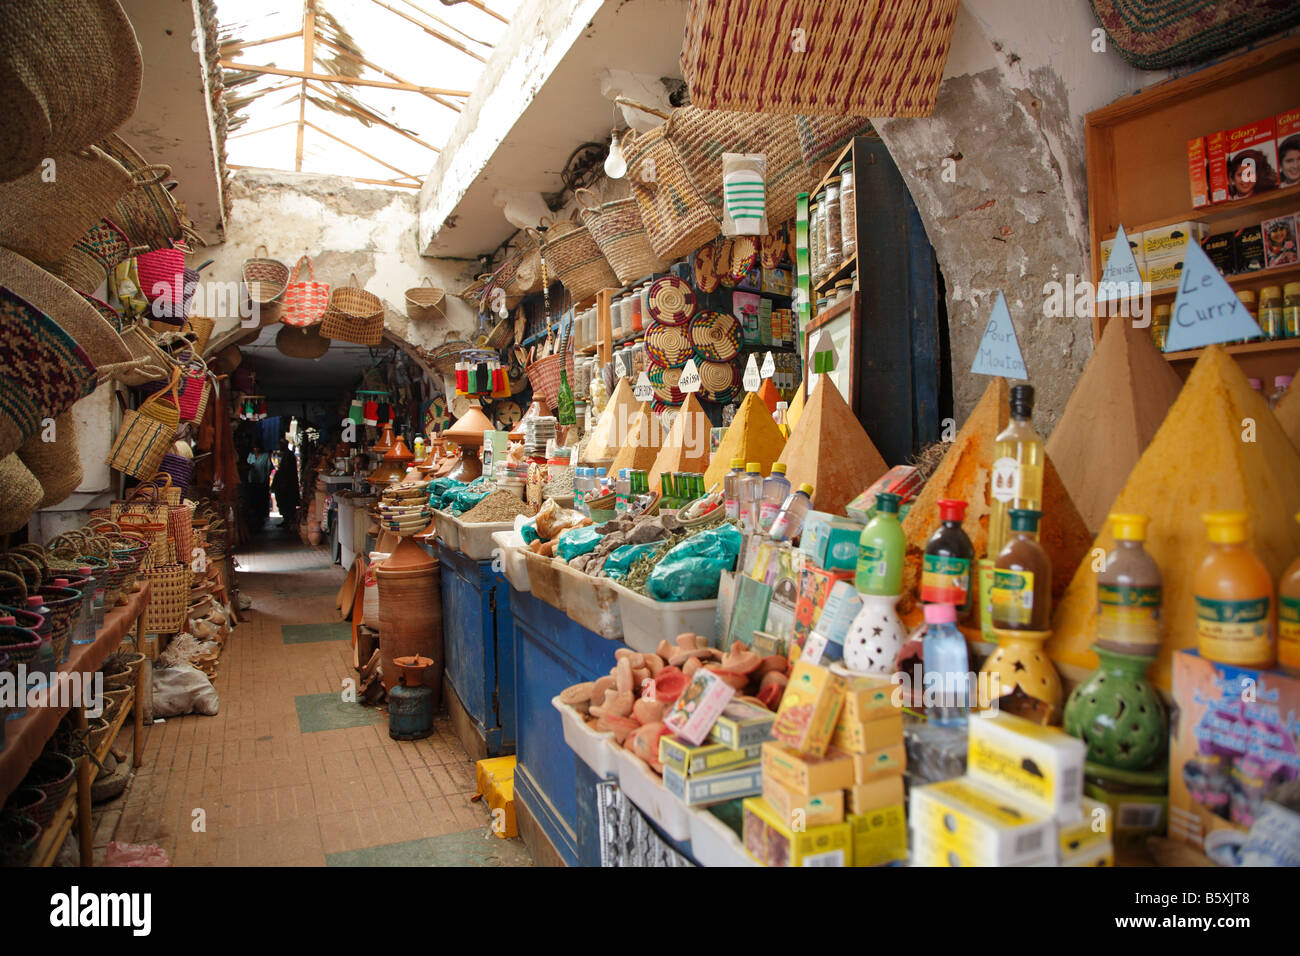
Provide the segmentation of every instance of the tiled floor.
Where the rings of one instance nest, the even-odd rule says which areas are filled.
[[[144,763],[123,796],[96,809],[96,858],[101,862],[108,840],[160,844],[176,865],[306,865],[525,866],[532,863],[520,840],[494,837],[485,803],[470,801],[475,791],[474,768],[444,713],[437,718],[433,737],[412,743],[390,740],[384,712],[343,701],[344,681],[357,678],[351,664],[352,645],[338,626],[333,597],[344,575],[323,550],[304,547],[276,530],[266,533],[259,550],[241,557],[240,584],[253,603],[250,619],[236,628],[223,653],[215,685],[222,698],[219,715],[173,718],[147,729]]]

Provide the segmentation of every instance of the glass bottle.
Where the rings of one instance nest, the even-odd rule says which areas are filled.
[[[1160,351],[1165,351],[1170,322],[1171,308],[1168,304],[1156,306],[1152,324],[1152,332],[1153,342]]]
[[[949,603],[931,603],[924,606],[925,632],[923,639],[923,676],[924,698],[927,721],[938,726],[962,726],[966,723],[969,705],[969,661],[966,640],[956,625],[958,609]]]
[[[571,425],[576,424],[575,400],[573,392],[568,380],[566,363],[562,358],[561,363],[561,373],[559,389],[557,400],[557,411],[556,419],[559,425]]]
[[[1207,527],[1208,550],[1194,574],[1193,589],[1197,612],[1197,647],[1202,658],[1230,665],[1264,669],[1272,666],[1275,656],[1272,624],[1273,580],[1264,563],[1247,543],[1247,513],[1243,511],[1222,511],[1202,515]]]
[[[833,184],[826,187],[826,196],[823,207],[826,235],[825,254],[826,270],[829,275],[837,270],[842,262],[840,205],[838,185]]]
[[[846,161],[839,167],[840,181],[841,253],[844,260],[851,258],[856,253],[856,220],[855,191],[852,162]]]
[[[1288,338],[1300,337],[1300,282],[1289,282],[1284,285],[1283,320],[1284,335]]]
[[[737,479],[738,513],[741,532],[747,534],[753,533],[758,529],[763,480],[760,462],[749,462],[746,467],[746,472]]]
[[[759,516],[759,528],[764,531],[770,531],[777,516],[790,494],[791,483],[785,474],[786,464],[778,462],[772,465],[770,476],[764,479]]]
[[[1271,340],[1277,340],[1285,337],[1284,333],[1283,314],[1284,310],[1282,290],[1280,286],[1267,286],[1260,290],[1259,324],[1265,338]]]
[[[953,605],[959,619],[969,611],[970,607],[974,547],[962,526],[967,505],[965,501],[957,499],[941,499],[938,503],[941,524],[926,544],[923,558],[921,592],[921,600],[927,604]]]
[[[1277,655],[1278,665],[1292,675],[1300,676],[1300,556],[1297,556],[1282,575],[1278,587],[1278,632]],[[1294,518],[1300,522],[1300,512]]]
[[[1258,323],[1259,319],[1256,296],[1254,290],[1241,290],[1236,293],[1238,299],[1245,308],[1249,315],[1253,319]],[[1241,339],[1237,344],[1241,344],[1251,340],[1251,339]],[[1258,336],[1252,336],[1252,339],[1258,339]]]
[[[634,291],[626,297],[626,307],[630,313],[632,330],[633,334],[640,334],[643,330],[643,322],[642,301],[641,296]]]
[[[1037,540],[1041,511],[1015,508],[1010,511],[1011,533],[995,562],[995,574],[991,595],[993,626],[1000,629],[1044,632],[1049,630],[1051,614],[1051,561]]]
[[[744,473],[744,459],[734,457],[731,461],[731,470],[724,476],[724,501],[725,515],[728,520],[737,520],[739,516],[739,479]]]
[[[811,497],[813,486],[804,482],[796,491],[788,495],[771,523],[770,534],[772,540],[778,542],[788,541],[800,535],[807,514],[811,507]]]
[[[1098,596],[1096,645],[1123,654],[1157,655],[1161,645],[1162,577],[1156,562],[1144,549],[1149,518],[1141,514],[1114,513],[1109,516],[1115,546],[1106,557],[1105,566],[1097,575]]]
[[[1275,409],[1291,385],[1292,381],[1292,376],[1282,375],[1274,377],[1274,388],[1267,398],[1271,409]]]
[[[810,223],[810,241],[812,256],[812,279],[814,285],[822,281],[828,273],[826,262],[826,239],[824,213],[825,203],[825,191],[819,193],[815,202],[811,208],[811,214],[814,218]]]
[[[859,593],[877,595],[901,595],[903,562],[907,542],[897,516],[901,500],[898,494],[883,492],[876,496],[875,514],[865,527],[859,538],[858,560],[855,577],[855,585]]]

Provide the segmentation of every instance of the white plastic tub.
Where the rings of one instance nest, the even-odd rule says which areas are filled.
[[[695,807],[690,810],[689,818],[691,855],[702,867],[754,867],[759,866],[747,853],[739,836],[705,808]]]
[[[618,768],[615,758],[612,732],[600,732],[588,726],[579,712],[572,707],[564,704],[557,695],[551,702],[562,718],[564,740],[579,758],[598,776],[605,779],[615,779],[618,775]]]
[[[459,528],[453,516],[440,509],[434,509],[433,514],[438,538],[446,547],[452,550],[459,550]]]
[[[625,643],[638,652],[654,652],[662,639],[671,641],[680,633],[692,633],[704,636],[712,642],[718,603],[718,599],[681,602],[664,602],[656,601],[632,591],[616,582],[609,581],[617,596]]]
[[[592,577],[559,561],[560,595],[563,609],[571,620],[606,639],[622,641],[624,636],[621,613],[617,594],[608,579]]]
[[[690,837],[690,809],[663,786],[662,778],[637,757],[625,749],[616,745],[611,737],[605,745],[613,751],[618,767],[620,788],[630,801],[675,841],[687,841]]]
[[[470,558],[477,561],[490,560],[495,545],[491,537],[496,532],[513,530],[513,521],[476,523],[463,521],[457,516],[450,519],[457,529],[458,541],[456,548]]]
[[[512,530],[499,531],[492,533],[492,539],[496,546],[502,549],[503,560],[501,569],[512,586],[521,593],[530,591],[527,565],[522,553],[525,549],[519,532]]]
[[[563,600],[561,595],[560,572],[559,567],[564,563],[552,558],[545,557],[524,548],[522,554],[526,563],[530,590],[538,599],[558,609],[563,610]]]

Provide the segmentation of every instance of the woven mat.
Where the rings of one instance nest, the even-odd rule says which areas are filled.
[[[1129,62],[1140,69],[1155,70],[1204,60],[1258,38],[1281,31],[1300,22],[1300,5],[1293,0],[1092,0],[1093,10],[1118,52]]]

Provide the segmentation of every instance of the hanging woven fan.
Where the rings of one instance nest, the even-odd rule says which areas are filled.
[[[740,324],[733,314],[711,311],[698,313],[690,322],[689,332],[696,356],[702,361],[727,362],[735,358],[740,352],[742,341],[742,332]]]
[[[726,403],[735,397],[741,387],[741,373],[738,363],[705,361],[698,364],[702,390],[711,400],[721,403]]]
[[[647,370],[647,376],[652,386],[654,393],[659,401],[668,405],[680,405],[685,399],[685,395],[677,388],[682,372],[682,368],[666,368],[652,363]]]
[[[508,399],[497,401],[493,407],[492,414],[501,430],[508,431],[523,418],[523,411],[518,402]]]
[[[664,325],[677,326],[686,324],[694,314],[696,307],[696,302],[693,290],[688,282],[674,275],[667,275],[655,280],[651,285],[647,299],[651,317]]]
[[[436,396],[426,404],[424,416],[424,428],[426,435],[441,431],[450,426],[451,422],[451,416],[448,410],[447,402],[445,396]]]
[[[743,281],[751,269],[758,265],[760,252],[757,238],[750,236],[739,236],[731,240],[730,257],[730,279],[737,284]]]
[[[693,353],[693,346],[687,327],[667,325],[653,323],[645,335],[645,343],[647,354],[654,363],[667,368],[675,368],[683,366]]]

